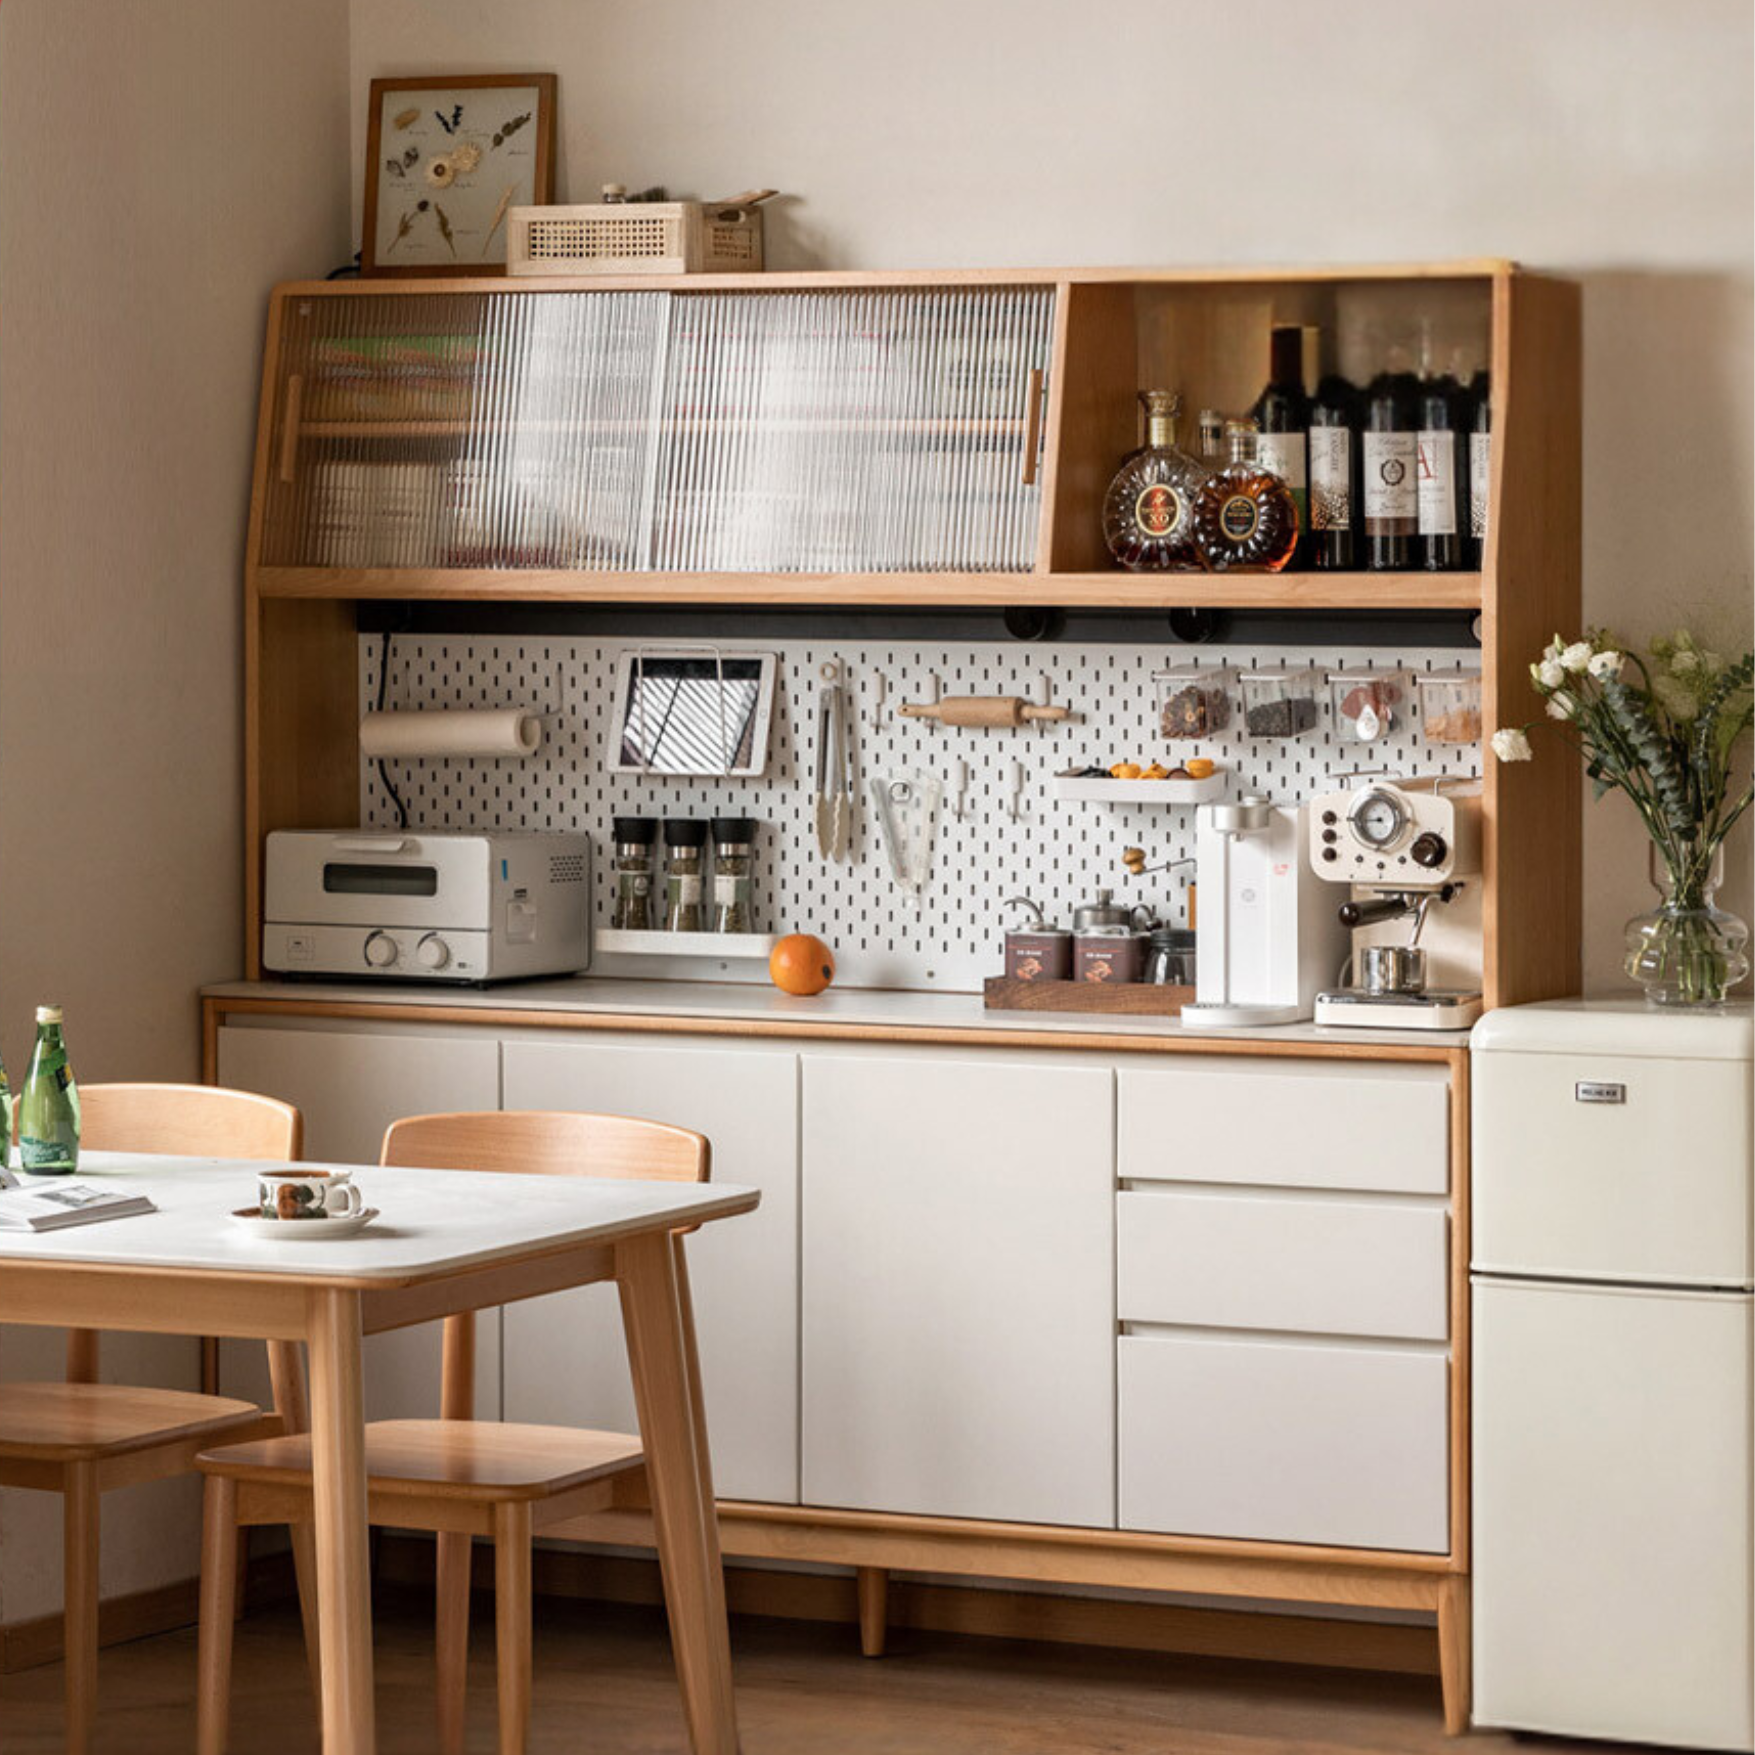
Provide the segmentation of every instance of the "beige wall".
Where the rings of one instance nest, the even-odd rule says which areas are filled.
[[[329,268],[348,250],[346,0],[7,0],[0,8],[0,1044],[15,1082],[29,1054],[33,1004],[61,1000],[80,1077],[190,1078],[198,1073],[197,983],[236,974],[240,961],[240,570],[265,291],[279,277]],[[197,1501],[186,1483],[144,1505],[107,1502],[104,1580],[109,1593],[194,1573]],[[0,1613],[9,1623],[59,1606],[58,1506],[34,1493],[0,1503]],[[146,1382],[191,1377],[194,1342],[114,1342],[109,1361]],[[9,1377],[55,1369],[58,1334],[8,1331],[3,1361]]]
[[[414,69],[557,70],[561,77],[561,192],[587,200],[604,179],[711,196],[762,183],[800,192],[772,218],[775,266],[1294,262],[1508,255],[1585,281],[1586,615],[1643,634],[1699,607],[1747,638],[1751,604],[1751,8],[1743,0],[1474,0],[1445,7],[1398,0],[1269,0],[1245,9],[1199,0],[893,0],[868,8],[810,0],[667,0],[615,5],[543,0],[352,0],[356,159],[369,77]],[[1594,985],[1615,984],[1620,922],[1648,904],[1637,827],[1616,799],[1590,813],[1587,848],[1588,970]],[[1732,882],[1749,908],[1746,832]]]

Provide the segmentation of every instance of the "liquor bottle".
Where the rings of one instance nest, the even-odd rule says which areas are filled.
[[[1141,392],[1148,419],[1148,442],[1125,459],[1108,489],[1103,514],[1104,535],[1115,561],[1132,571],[1195,569],[1199,564],[1192,536],[1191,510],[1194,497],[1210,472],[1198,461],[1175,446],[1175,428],[1181,397],[1170,391]]]
[[[1248,419],[1228,421],[1225,428],[1231,460],[1204,483],[1195,502],[1194,529],[1202,564],[1212,571],[1282,571],[1293,555],[1299,535],[1298,511],[1291,490],[1279,475],[1263,467],[1258,458],[1255,423]]]
[[[1467,397],[1455,369],[1436,376],[1432,373],[1430,336],[1423,351],[1425,371],[1419,389],[1419,424],[1417,436],[1417,480],[1418,566],[1427,571],[1458,571],[1464,564],[1463,521],[1467,504]]]
[[[1464,546],[1465,562],[1468,568],[1478,571],[1483,568],[1488,525],[1491,484],[1491,400],[1489,374],[1483,369],[1475,372],[1468,389],[1472,417],[1470,423],[1468,469],[1469,497],[1469,527]]]
[[[1198,426],[1199,433],[1200,459],[1211,472],[1223,466],[1224,458],[1223,439],[1224,417],[1220,411],[1206,407],[1200,412]]]
[[[1303,357],[1304,333],[1300,326],[1274,325],[1270,337],[1269,379],[1251,411],[1259,429],[1257,456],[1263,466],[1281,477],[1291,490],[1298,510],[1301,534],[1288,568],[1295,569],[1308,565],[1308,498],[1307,435],[1310,419],[1310,401],[1306,392]]]
[[[77,1169],[80,1132],[80,1108],[77,1088],[63,1038],[63,1013],[59,1006],[41,1006],[36,1011],[37,1033],[35,1046],[19,1102],[20,1168],[32,1174],[70,1174]]]
[[[1360,563],[1361,399],[1357,388],[1335,369],[1320,373],[1311,402],[1308,444],[1310,531],[1308,543],[1311,565],[1320,570],[1354,570]]]
[[[1418,380],[1411,371],[1405,350],[1392,350],[1366,392],[1361,446],[1364,547],[1365,566],[1371,570],[1406,570],[1413,566],[1418,525],[1417,462]]]

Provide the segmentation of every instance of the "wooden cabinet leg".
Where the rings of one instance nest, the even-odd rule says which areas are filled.
[[[499,1755],[525,1755],[530,1727],[532,1680],[532,1628],[531,1511],[527,1501],[496,1505],[494,1515]]]
[[[617,1245],[617,1277],[676,1663],[694,1755],[737,1755],[738,1743],[716,1511],[708,1493],[704,1427],[698,1433],[690,1368],[690,1339],[681,1304],[671,1239],[663,1234],[635,1237]]]
[[[357,1292],[317,1288],[309,1294],[308,1336],[311,1383],[312,1446],[322,1704],[322,1745],[326,1755],[375,1755],[373,1660],[363,1422],[360,1300]]]
[[[100,1499],[95,1462],[69,1463],[64,1475],[64,1599],[65,1749],[68,1755],[86,1755],[94,1723],[98,1661]]]
[[[439,1755],[463,1755],[465,1745],[471,1573],[473,1542],[468,1533],[444,1532],[436,1537],[436,1635],[438,1742]]]
[[[197,1755],[224,1755],[229,1723],[229,1706],[238,1572],[236,1564],[240,1533],[236,1521],[236,1481],[209,1475],[204,1484],[198,1644]]]
[[[862,1654],[870,1659],[884,1656],[886,1644],[889,1572],[885,1567],[859,1567],[856,1571],[860,1638]]]
[[[1471,1661],[1470,1589],[1467,1577],[1453,1574],[1442,1581],[1437,1606],[1437,1625],[1445,1728],[1448,1735],[1458,1736],[1468,1731],[1470,1719]]]

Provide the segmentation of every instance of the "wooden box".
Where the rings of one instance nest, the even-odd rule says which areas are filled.
[[[683,202],[648,202],[511,208],[509,216],[507,272],[511,276],[665,274],[759,271],[764,264],[761,207]]]
[[[984,982],[984,1007],[988,1009],[1169,1017],[1178,1015],[1185,1004],[1193,1001],[1196,990],[1189,986],[1136,982],[1115,985],[1079,980],[1022,980],[995,975]]]

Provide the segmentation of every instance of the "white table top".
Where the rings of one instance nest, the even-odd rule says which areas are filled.
[[[259,1162],[91,1151],[82,1153],[77,1180],[147,1193],[159,1209],[156,1213],[74,1226],[47,1233],[0,1232],[0,1275],[9,1261],[24,1260],[393,1282],[430,1276],[569,1244],[608,1242],[631,1232],[696,1224],[753,1210],[760,1192],[748,1187],[349,1165],[368,1204],[383,1215],[353,1237],[324,1241],[257,1240],[232,1221],[230,1211],[254,1203]]]

